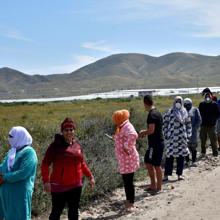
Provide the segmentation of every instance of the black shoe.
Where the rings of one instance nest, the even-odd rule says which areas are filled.
[[[218,151],[216,152],[214,152],[213,155],[214,157],[218,157]]]
[[[164,182],[168,181],[168,176],[163,176],[165,177],[161,180]]]

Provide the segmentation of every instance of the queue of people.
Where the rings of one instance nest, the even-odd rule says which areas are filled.
[[[176,96],[171,107],[163,116],[157,109],[154,103],[152,96],[146,95],[143,100],[144,108],[148,113],[146,123],[146,128],[137,133],[131,122],[129,121],[130,115],[129,111],[124,109],[116,111],[112,114],[112,121],[116,128],[113,138],[115,146],[115,154],[118,164],[118,171],[121,175],[123,180],[126,200],[125,205],[125,210],[132,211],[135,207],[135,199],[134,176],[140,166],[140,162],[139,154],[136,148],[136,139],[141,138],[148,137],[148,147],[144,159],[145,165],[150,178],[150,184],[145,190],[153,194],[159,193],[162,189],[162,181],[168,181],[173,172],[174,164],[174,160],[176,160],[176,172],[178,180],[184,180],[183,176],[184,162],[189,163],[191,157],[192,165],[196,165],[197,157],[198,139],[197,134],[200,129],[201,149],[201,154],[204,158],[206,154],[206,143],[208,135],[211,143],[213,157],[217,157],[220,146],[220,101],[213,101],[213,95],[207,87],[202,93],[204,100],[199,104],[199,108],[193,106],[193,101],[189,98],[184,99],[180,96]],[[65,205],[67,205],[68,211],[68,220],[74,220],[78,219],[78,212],[83,182],[83,176],[88,177],[92,190],[95,185],[95,179],[86,163],[81,146],[75,135],[76,126],[74,122],[71,118],[67,118],[60,124],[60,134],[55,134],[54,140],[48,147],[41,163],[41,173],[44,190],[51,194],[52,208],[49,218],[51,220],[59,220]],[[8,140],[10,148],[6,156],[0,166],[0,220],[14,220],[16,215],[16,220],[31,220],[31,203],[37,165],[37,156],[32,144],[32,137],[24,127],[18,126],[12,128],[9,132]],[[165,164],[164,175],[162,169],[162,161],[165,157]]]

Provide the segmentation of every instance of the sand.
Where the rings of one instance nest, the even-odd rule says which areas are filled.
[[[122,188],[116,190],[110,194],[105,198],[100,199],[91,204],[90,208],[80,214],[80,219],[84,220],[101,219],[106,220],[115,219],[126,220],[130,219],[135,220],[211,220],[220,220],[220,157],[214,158],[210,152],[206,159],[200,159],[197,163],[197,167],[191,167],[184,169],[184,174],[185,180],[178,181],[176,176],[174,173],[168,182],[164,183],[162,192],[155,195],[150,194],[144,190],[149,183],[149,178],[146,177],[146,181],[140,182],[135,182],[136,198],[135,204],[137,208],[134,212],[130,213],[124,211],[124,202],[125,198],[124,189]],[[65,215],[60,219],[65,220],[69,219]],[[36,218],[43,220],[49,218],[41,217]]]
[[[92,219],[131,219],[163,220],[220,220],[220,158],[215,158],[210,154],[207,158],[199,160],[197,163],[198,167],[189,167],[184,170],[184,174],[185,180],[177,181],[177,176],[174,174],[170,180],[163,185],[163,190],[161,193],[154,195],[147,193],[144,189],[149,182],[147,178],[145,182],[139,182],[135,183],[136,187],[136,202],[135,204],[137,208],[133,213],[128,213],[124,212],[124,189],[116,189],[108,199],[104,199],[85,212],[81,213],[81,219],[87,220]]]

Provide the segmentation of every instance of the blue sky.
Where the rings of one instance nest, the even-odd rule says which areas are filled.
[[[220,0],[214,0],[127,0],[40,0],[36,1],[32,0],[6,1],[2,0],[0,10],[0,68],[5,66],[16,69],[28,74],[43,74],[68,73],[97,60],[116,53],[141,53],[154,56],[160,56],[168,53],[177,52],[185,52],[196,53],[215,56],[220,54]]]

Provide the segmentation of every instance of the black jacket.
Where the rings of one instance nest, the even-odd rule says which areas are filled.
[[[199,110],[202,118],[202,122],[201,126],[210,127],[215,126],[217,120],[219,116],[220,118],[220,114],[217,103],[212,101],[213,102],[208,103],[204,101],[199,104]]]

